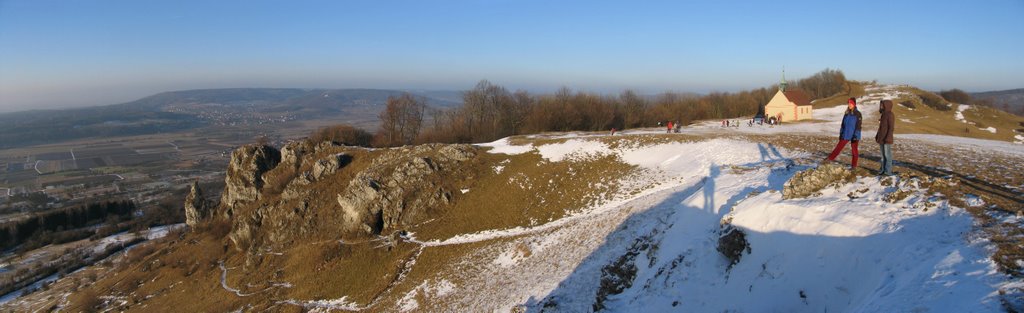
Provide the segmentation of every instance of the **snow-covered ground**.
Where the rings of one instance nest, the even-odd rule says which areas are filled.
[[[431,303],[453,309],[504,311],[519,306],[533,312],[544,308],[572,312],[592,310],[598,298],[609,311],[852,312],[906,311],[965,312],[1000,312],[999,289],[1021,285],[998,272],[990,257],[992,247],[974,228],[972,216],[941,197],[917,188],[919,182],[865,177],[806,199],[783,200],[780,191],[784,183],[798,171],[814,167],[806,155],[764,144],[732,139],[716,139],[699,142],[610,147],[581,135],[557,144],[513,146],[503,139],[489,144],[492,153],[526,153],[532,151],[553,162],[599,154],[616,154],[625,162],[642,168],[639,174],[625,178],[625,185],[647,187],[623,192],[611,202],[547,224],[461,235],[450,239],[423,243],[425,247],[490,242],[489,246],[452,263],[453,267],[406,294],[394,309],[424,309],[416,298],[440,287],[448,292],[432,294]],[[745,232],[751,248],[733,267],[716,249],[723,219]],[[896,202],[885,201],[886,195],[900,188],[911,195]],[[621,289],[602,298],[599,291],[610,283]],[[981,150],[997,147],[986,143],[976,143]],[[427,282],[445,282],[442,287]]]
[[[958,147],[968,147],[979,150],[997,152],[1013,156],[1024,156],[1024,149],[1019,144],[1002,141],[940,135],[928,134],[898,134],[894,137],[901,139],[917,140],[934,144]]]

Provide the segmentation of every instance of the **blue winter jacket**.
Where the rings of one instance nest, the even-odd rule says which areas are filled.
[[[861,140],[861,127],[862,117],[860,111],[855,109],[853,110],[847,110],[843,117],[840,132],[840,140],[857,141]]]

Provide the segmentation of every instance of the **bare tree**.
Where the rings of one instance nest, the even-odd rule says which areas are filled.
[[[425,100],[420,97],[416,97],[408,93],[404,93],[400,96],[396,97],[389,97],[386,102],[386,108],[380,114],[381,127],[378,133],[379,144],[385,146],[395,146],[408,144],[412,144],[418,135],[423,122],[424,115],[426,109]]]

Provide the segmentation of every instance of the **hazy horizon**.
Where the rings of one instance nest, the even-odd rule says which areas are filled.
[[[849,79],[909,84],[931,90],[958,88],[972,92],[1024,88],[1024,61],[1018,55],[1024,48],[1024,1],[991,1],[982,3],[938,2],[779,3],[741,2],[727,4],[659,2],[650,3],[466,1],[439,3],[400,1],[358,3],[336,2],[193,2],[145,3],[129,1],[83,2],[39,1],[0,1],[0,112],[102,105],[127,102],[164,91],[221,88],[282,88],[467,90],[483,78],[507,88],[543,92],[563,87],[606,94],[632,89],[642,93],[736,91],[768,86],[779,81],[783,65],[788,79],[800,79],[826,68],[841,69]]]

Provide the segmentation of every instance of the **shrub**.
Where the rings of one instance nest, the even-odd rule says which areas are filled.
[[[971,102],[970,96],[965,92],[959,89],[953,89],[949,90],[944,90],[940,91],[939,95],[944,99],[952,103],[963,104],[967,104]]]
[[[909,101],[903,101],[898,104],[911,109],[915,109],[916,107],[913,102]]]
[[[369,147],[373,139],[373,135],[366,131],[347,124],[340,124],[321,128],[316,130],[310,135],[309,140],[315,144],[325,141],[330,141],[346,145],[353,146]]]
[[[927,92],[917,93],[923,104],[933,109],[941,111],[947,111],[951,110],[951,108],[947,101],[941,97],[933,93]]]

